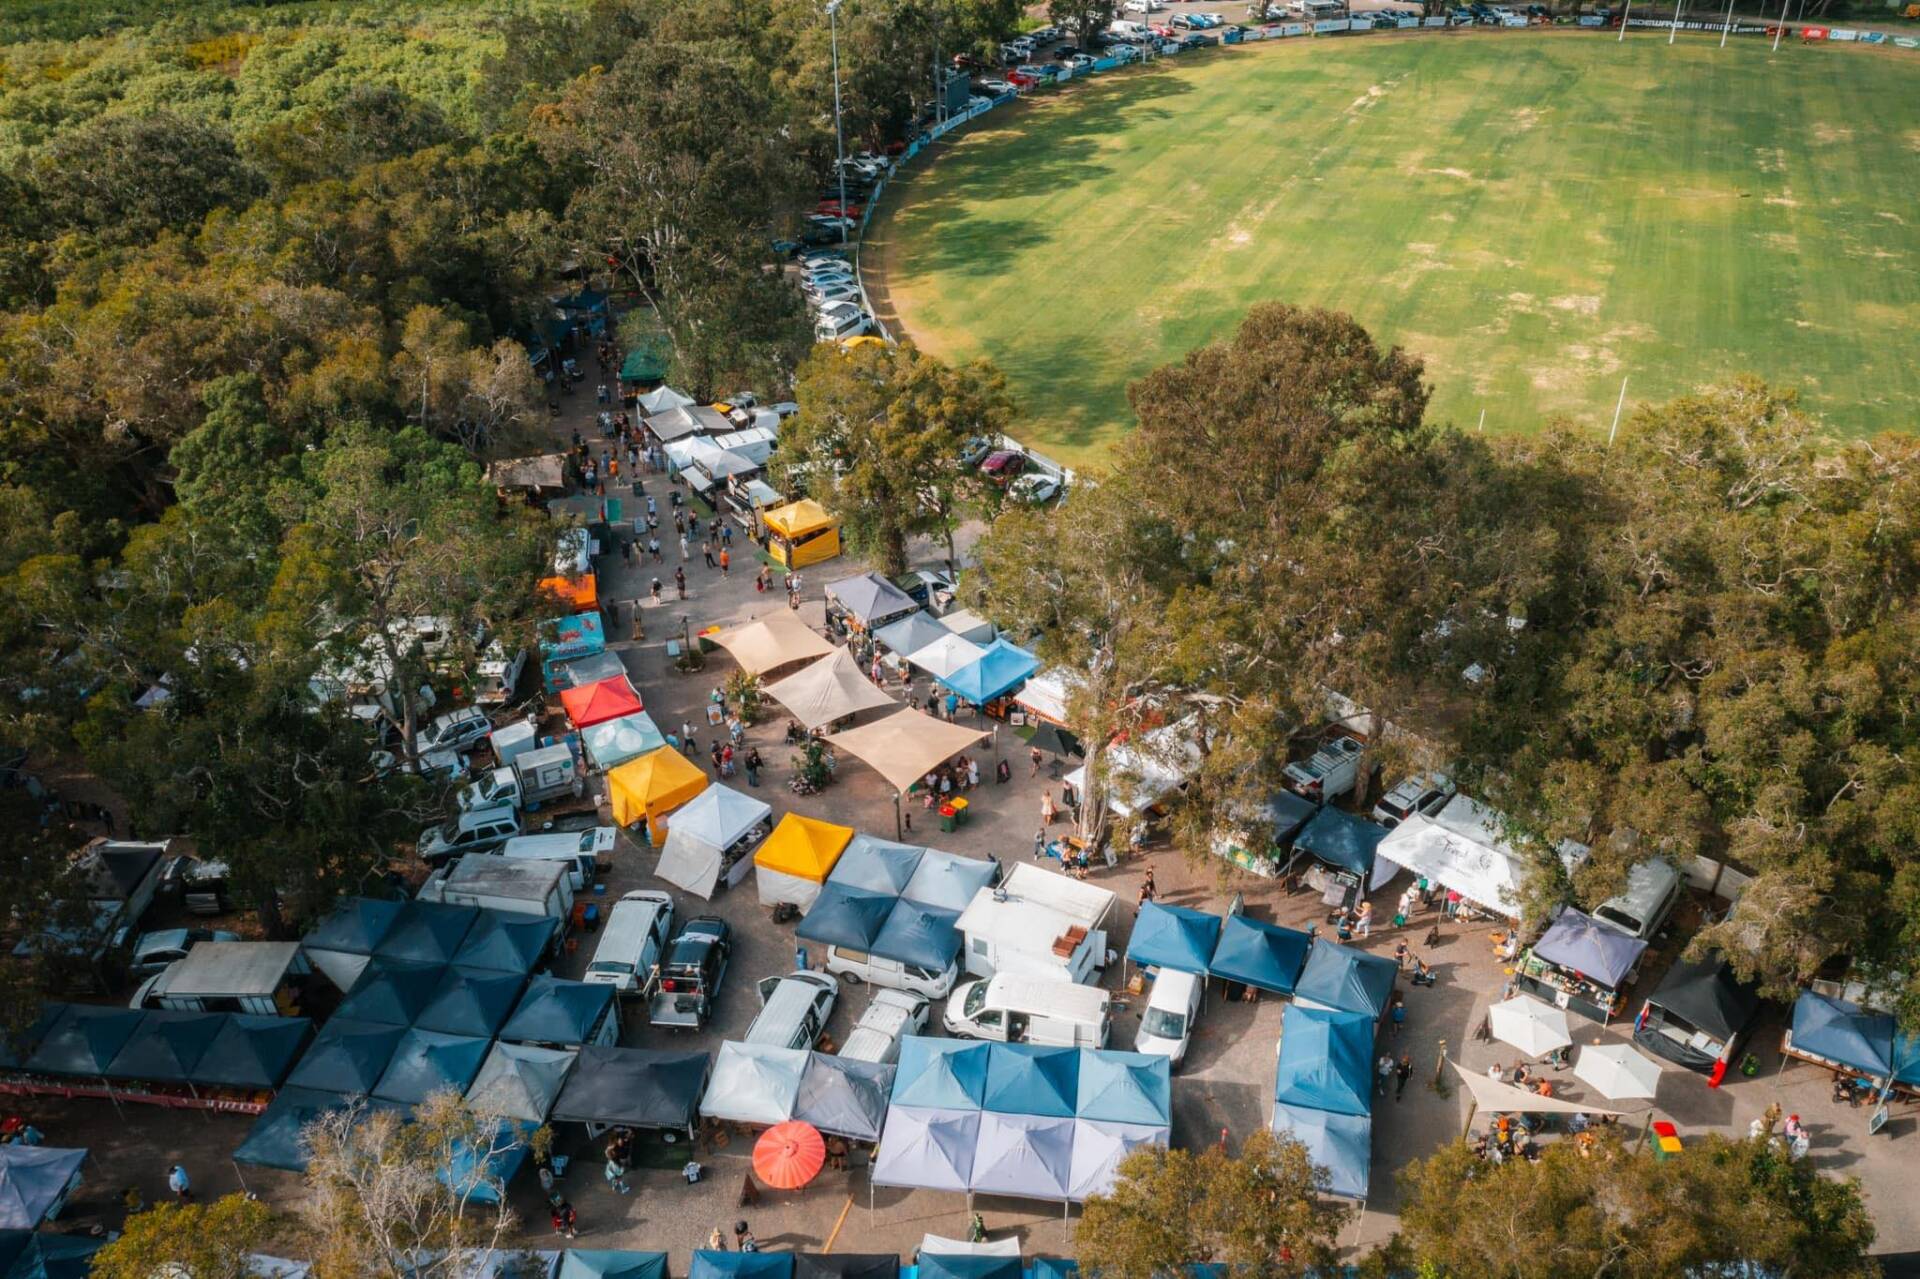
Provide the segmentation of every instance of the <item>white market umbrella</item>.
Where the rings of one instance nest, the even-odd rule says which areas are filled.
[[[1490,1028],[1494,1037],[1519,1049],[1531,1057],[1538,1058],[1557,1049],[1570,1046],[1572,1042],[1565,1012],[1523,994],[1492,1006],[1489,1012]]]
[[[1573,1073],[1576,1078],[1588,1084],[1610,1100],[1651,1099],[1655,1097],[1661,1072],[1660,1066],[1627,1044],[1595,1044],[1581,1048],[1574,1064]]]

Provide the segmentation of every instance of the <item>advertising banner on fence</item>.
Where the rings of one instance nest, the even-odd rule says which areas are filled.
[[[1434,16],[1423,19],[1421,25],[1430,28],[1441,28],[1446,26],[1448,21],[1444,16]]]
[[[1803,41],[1818,40],[1825,40],[1828,35],[1828,29],[1821,27],[1802,27],[1799,32],[1799,36]]]
[[[1328,34],[1348,31],[1352,28],[1351,20],[1344,18],[1340,19],[1328,19],[1317,21],[1313,24],[1314,35]]]

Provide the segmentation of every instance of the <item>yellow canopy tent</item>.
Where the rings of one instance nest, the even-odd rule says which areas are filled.
[[[761,903],[790,902],[804,909],[811,906],[825,880],[856,833],[850,828],[790,813],[781,820],[754,856]]]
[[[836,557],[841,551],[837,520],[812,499],[801,499],[765,513],[762,519],[768,531],[768,552],[775,560],[792,569],[813,565]]]
[[[624,827],[645,818],[655,847],[661,846],[666,835],[660,817],[700,794],[709,783],[703,771],[672,747],[661,747],[620,765],[606,774],[615,822]]]

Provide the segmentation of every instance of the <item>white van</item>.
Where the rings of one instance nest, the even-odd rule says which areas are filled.
[[[1684,879],[1670,863],[1660,859],[1653,859],[1630,868],[1624,892],[1600,904],[1592,913],[1595,920],[1630,937],[1650,942],[1678,902],[1684,886]]]
[[[864,983],[910,993],[931,999],[943,997],[950,992],[958,975],[958,961],[951,961],[944,969],[937,972],[863,952],[830,945],[826,949],[825,970],[853,985]]]
[[[900,990],[879,990],[837,1054],[846,1059],[881,1064],[891,1064],[897,1061],[904,1036],[923,1034],[929,1018],[930,1004],[927,999]]]
[[[756,986],[763,1006],[747,1029],[741,1042],[781,1048],[810,1050],[824,1031],[838,994],[838,984],[830,977],[812,971],[798,971],[789,974],[765,978]]]
[[[1174,969],[1161,969],[1152,986],[1136,1036],[1135,1051],[1168,1057],[1172,1068],[1178,1070],[1190,1043],[1193,1027],[1200,1013],[1204,992],[1204,980],[1194,974]]]
[[[560,861],[569,865],[571,885],[576,893],[583,892],[595,881],[603,857],[611,853],[617,829],[610,826],[596,826],[585,831],[528,835],[510,839],[500,848],[500,855],[509,858]]]
[[[837,303],[822,310],[816,321],[815,330],[816,340],[820,342],[837,342],[868,333],[871,328],[871,318],[856,305],[849,303]]]
[[[995,1041],[1053,1046],[1099,1048],[1106,1046],[1110,1025],[1108,994],[1100,988],[1048,978],[1001,973],[990,978],[971,981],[956,987],[945,1007],[942,1023],[951,1035]]]
[[[673,925],[674,907],[670,895],[660,890],[634,890],[623,895],[609,914],[593,956],[584,975],[584,981],[613,985],[621,996],[643,995],[660,958]]]
[[[1114,35],[1129,39],[1136,39],[1145,37],[1151,34],[1150,28],[1145,24],[1135,21],[1123,19],[1115,19],[1109,23],[1109,31]]]

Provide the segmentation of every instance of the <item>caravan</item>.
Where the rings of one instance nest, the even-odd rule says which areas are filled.
[[[956,922],[962,937],[965,972],[982,977],[1013,973],[1073,983],[1091,983],[1106,962],[1107,938],[1103,928],[1117,899],[1111,891],[1029,865],[1017,864],[999,886],[980,889]]]
[[[942,1023],[950,1035],[1001,1042],[1067,1047],[1104,1048],[1111,1024],[1107,993],[1096,987],[1070,984],[1043,977],[1003,974],[961,984],[948,1000]]]

